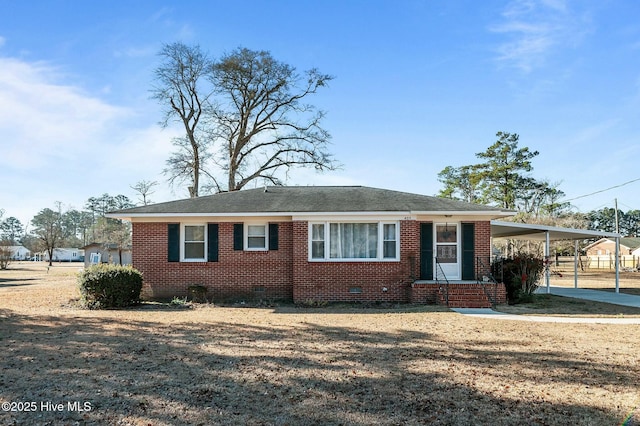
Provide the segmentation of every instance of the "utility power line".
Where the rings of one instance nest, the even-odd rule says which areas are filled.
[[[599,190],[594,192],[579,196],[574,198],[561,200],[561,202],[568,202],[587,197],[601,193],[614,189],[622,187],[635,182],[640,181],[640,177],[635,179],[631,180],[618,185],[613,186],[605,189]]]

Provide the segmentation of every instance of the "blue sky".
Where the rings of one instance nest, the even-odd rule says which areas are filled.
[[[38,211],[59,201],[67,208],[82,208],[87,198],[105,193],[136,196],[130,186],[141,180],[158,180],[161,184],[150,198],[157,202],[188,196],[183,187],[170,190],[161,172],[179,128],[161,129],[160,106],[148,97],[161,45],[177,41],[199,45],[214,58],[239,46],[270,51],[274,57],[303,70],[315,67],[336,77],[325,91],[309,101],[328,113],[324,126],[333,136],[331,150],[344,166],[341,171],[319,174],[305,169],[290,174],[288,184],[343,185],[357,184],[434,195],[441,189],[436,175],[447,165],[458,166],[476,163],[475,155],[494,143],[498,130],[520,134],[520,144],[541,153],[534,161],[533,177],[558,182],[569,199],[640,178],[640,2],[629,0],[401,1],[142,1],[0,1],[0,207],[26,224]],[[572,202],[580,212],[611,206],[616,197],[622,210],[639,209],[640,181]]]

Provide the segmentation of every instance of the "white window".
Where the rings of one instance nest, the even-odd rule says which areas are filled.
[[[391,223],[377,222],[325,222],[321,223],[311,223],[309,230],[309,260],[399,260],[399,247],[398,226],[396,222]]]
[[[324,259],[325,255],[325,225],[321,223],[319,224],[311,224],[311,257],[314,259]]]
[[[396,223],[384,223],[383,226],[383,257],[395,259],[396,258],[397,246]]]
[[[183,224],[182,228],[181,261],[206,261],[206,225],[201,225]]]
[[[378,223],[330,223],[330,258],[335,259],[360,259],[365,258],[374,259],[378,257]]]
[[[268,250],[267,240],[268,241],[267,237],[268,233],[266,224],[246,224],[246,229],[245,236],[246,234],[245,246],[247,250]]]

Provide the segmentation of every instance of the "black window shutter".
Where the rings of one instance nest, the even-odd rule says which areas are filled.
[[[243,250],[243,245],[244,241],[243,234],[244,226],[241,222],[240,224],[234,224],[233,230],[233,234],[234,250]]]
[[[420,223],[420,278],[424,280],[432,280],[433,278],[434,250],[433,243],[433,223]]]
[[[462,280],[471,280],[475,279],[475,258],[474,235],[474,223],[462,223],[461,227],[462,227]]]
[[[218,236],[219,232],[219,225],[216,223],[210,223],[209,222],[207,232],[208,245],[207,262],[218,262],[219,241]]]
[[[168,262],[179,262],[180,258],[180,224],[168,224]]]
[[[270,223],[268,227],[269,239],[269,250],[278,250],[278,242],[279,244],[278,235],[278,224],[276,223]]]

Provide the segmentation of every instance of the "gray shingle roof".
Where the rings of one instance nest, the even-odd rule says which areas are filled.
[[[270,186],[266,190],[263,188],[221,193],[213,195],[174,201],[116,211],[110,214],[120,217],[152,215],[189,214],[291,213],[340,212],[483,212],[494,212],[499,214],[505,210],[494,207],[472,204],[455,200],[383,189],[358,186]]]

